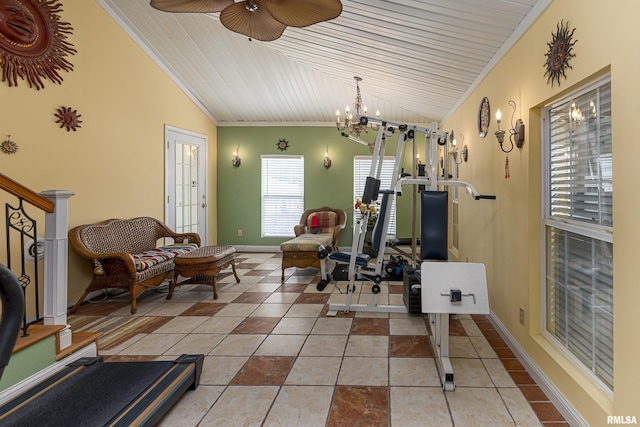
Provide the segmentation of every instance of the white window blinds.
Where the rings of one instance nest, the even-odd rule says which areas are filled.
[[[549,110],[549,124],[551,144],[550,149],[550,216],[560,220],[570,220],[605,226],[612,226],[612,179],[611,102],[610,83]]]
[[[369,175],[372,160],[371,156],[354,156],[354,204],[356,199],[361,199],[363,195],[366,179]],[[395,158],[391,156],[384,156],[380,177],[381,181],[380,190],[389,190],[391,185]],[[391,206],[391,213],[388,230],[388,236],[395,236],[396,232],[396,220],[395,197],[393,197],[393,202]],[[381,194],[377,201],[383,200]]]
[[[299,221],[304,209],[304,156],[266,155],[262,155],[261,159],[262,169],[262,237],[294,237],[293,228]]]
[[[546,276],[546,314],[545,318],[546,330],[605,385],[613,390],[613,211],[611,108],[610,82],[604,82],[561,103],[548,108],[545,115],[548,122],[548,140],[546,164],[547,176],[545,220]]]

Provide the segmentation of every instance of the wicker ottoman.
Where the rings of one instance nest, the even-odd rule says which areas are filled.
[[[320,245],[326,246],[331,246],[333,234],[329,233],[313,234],[308,233],[282,243],[280,247],[282,251],[282,274],[281,279],[284,280],[284,272],[287,267],[296,267],[300,268],[313,267],[322,269],[324,274],[321,261],[318,257],[318,250]]]
[[[179,276],[189,279],[179,284],[204,284],[213,286],[214,299],[218,299],[217,288],[217,276],[223,268],[231,267],[237,283],[241,282],[235,270],[235,249],[231,246],[204,246],[193,251],[177,256],[174,260],[174,277],[170,284],[167,300],[171,298]]]

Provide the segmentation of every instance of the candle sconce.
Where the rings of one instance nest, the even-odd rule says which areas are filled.
[[[328,151],[328,145],[324,156],[324,160],[323,164],[326,169],[328,169],[331,167],[332,163],[331,159],[330,159]]]
[[[468,158],[468,146],[465,144],[459,152],[459,145],[456,137],[453,130],[452,130],[449,136],[450,146],[451,144],[450,152],[453,158],[453,160],[456,165],[461,165],[462,161],[467,162]],[[461,145],[464,141],[464,135],[462,134],[457,135],[461,140]]]
[[[239,144],[237,148],[235,151],[234,150],[232,161],[232,166],[235,168],[240,167],[241,163],[241,159],[239,156]]]
[[[513,100],[509,100],[508,103],[513,109],[511,121],[511,127],[509,130],[509,141],[511,145],[510,149],[506,150],[503,146],[506,131],[500,129],[501,117],[501,112],[499,108],[496,113],[496,117],[498,129],[495,133],[496,138],[500,146],[500,148],[503,152],[508,153],[512,151],[514,147],[522,148],[524,141],[525,125],[521,119],[517,119],[514,126],[513,120],[516,110],[516,104]]]

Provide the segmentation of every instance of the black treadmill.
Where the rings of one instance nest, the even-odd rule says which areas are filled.
[[[204,354],[183,355],[172,361],[104,362],[102,357],[82,358],[68,365],[64,369],[32,387],[0,406],[0,426],[84,426],[154,426],[187,390],[197,389],[203,366]],[[0,299],[2,303],[2,318],[0,322],[0,377],[9,360],[19,331],[22,315],[22,291],[16,277],[4,266],[0,264]]]

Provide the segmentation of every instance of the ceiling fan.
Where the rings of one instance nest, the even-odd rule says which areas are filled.
[[[154,8],[165,12],[180,13],[215,13],[220,12],[220,21],[227,29],[261,41],[272,41],[278,39],[283,33],[287,26],[298,27],[304,27],[336,18],[342,13],[342,4],[340,0],[244,0],[237,2],[233,0],[151,0],[150,5]]]

